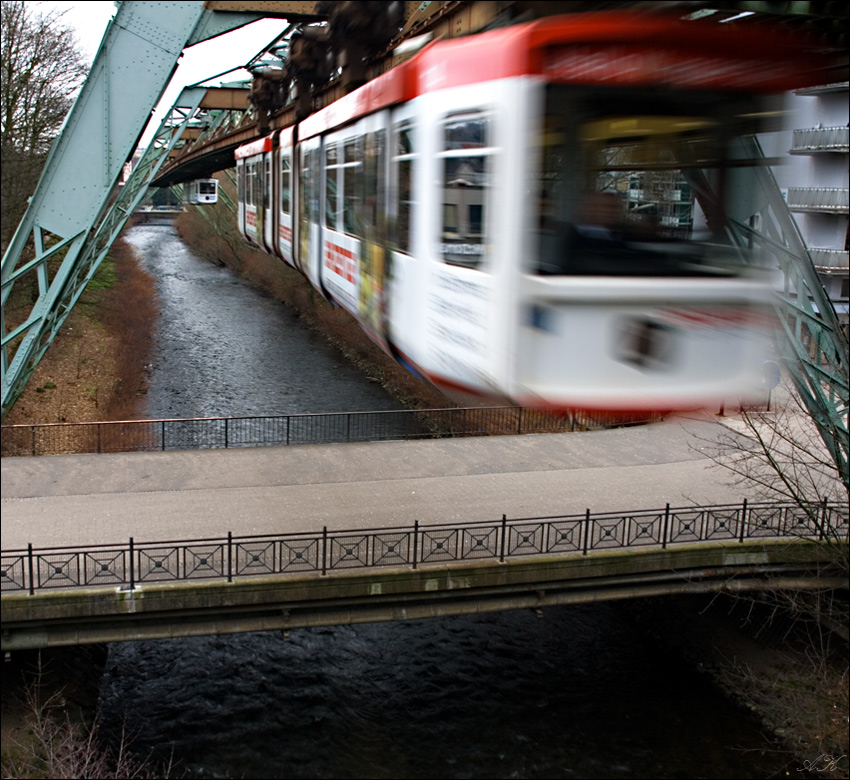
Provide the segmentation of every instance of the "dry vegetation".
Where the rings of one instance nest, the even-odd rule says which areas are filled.
[[[115,245],[32,375],[25,390],[4,421],[4,425],[132,419],[136,417],[146,386],[146,365],[151,346],[157,306],[154,280],[141,268],[128,244],[119,239]]]

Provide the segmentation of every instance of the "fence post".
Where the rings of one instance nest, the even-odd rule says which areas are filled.
[[[33,552],[32,543],[28,543],[27,550],[28,548],[28,562],[29,584],[29,595],[34,595],[34,575],[33,556]]]
[[[584,537],[583,552],[584,556],[588,554],[590,533],[590,509],[588,508],[586,509],[585,522],[584,524],[585,528]]]
[[[322,539],[322,575],[326,575],[327,565],[327,526],[323,526]]]
[[[161,450],[165,452],[165,422],[163,419],[161,422]]]
[[[740,525],[739,540],[740,543],[743,543],[745,535],[745,531],[747,519],[747,499],[745,498],[742,505]]]
[[[35,425],[31,425],[31,445],[32,455],[35,456],[36,452],[36,442],[35,429]]]
[[[663,528],[662,545],[662,549],[666,549],[668,540],[669,526],[670,509],[670,505],[668,501],[665,508],[665,512]]]
[[[99,455],[101,452],[101,426],[99,422],[97,425],[97,451]]]
[[[413,569],[417,569],[418,540],[418,536],[419,524],[417,519],[414,522],[413,551]]]
[[[522,425],[523,407],[519,407],[518,421],[517,432],[518,435],[522,433]]]
[[[290,442],[290,425],[291,415],[286,415],[286,445],[289,446]]]
[[[229,441],[228,442],[229,434],[229,418],[225,418],[224,423],[225,421],[225,450],[226,448],[227,450]]]
[[[227,539],[228,557],[228,562],[227,579],[228,583],[232,583],[232,532],[228,531]]]
[[[131,591],[135,589],[135,577],[134,554],[134,542],[133,537],[129,537],[129,552],[130,574],[130,589]]]
[[[828,500],[826,496],[822,500],[822,509],[820,527],[819,540],[822,541],[826,538],[827,519],[827,506]]]
[[[502,522],[501,547],[500,552],[500,562],[504,562],[505,557],[506,535],[506,515],[503,513]]]

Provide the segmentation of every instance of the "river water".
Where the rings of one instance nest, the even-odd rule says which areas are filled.
[[[115,728],[124,723],[139,753],[175,763],[178,777],[236,778],[766,778],[782,770],[782,763],[752,716],[731,704],[692,669],[681,664],[637,625],[631,605],[600,604],[406,622],[298,630],[285,637],[278,632],[112,644],[102,681],[100,721]],[[399,408],[279,304],[242,282],[233,272],[196,260],[169,226],[138,226],[128,236],[158,281],[162,306],[148,397],[150,417],[273,414]]]

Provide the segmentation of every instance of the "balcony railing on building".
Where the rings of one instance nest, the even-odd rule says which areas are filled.
[[[848,91],[850,87],[850,82],[844,81],[842,82],[836,82],[795,90],[795,94],[800,95],[807,95],[812,96],[838,92]]]
[[[793,139],[790,154],[845,153],[850,152],[850,128],[844,127],[828,127],[824,128],[816,128],[802,129],[793,131]]]
[[[819,212],[824,213],[847,214],[850,210],[850,190],[838,188],[789,188],[787,195],[787,204],[790,211],[805,212]]]
[[[847,274],[850,269],[850,253],[846,250],[819,248],[810,248],[809,251],[812,261],[819,273],[831,275],[838,275]]]

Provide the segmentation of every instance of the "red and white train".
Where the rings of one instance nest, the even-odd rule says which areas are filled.
[[[728,218],[744,221],[754,213],[734,153],[735,138],[756,131],[763,96],[802,86],[811,65],[784,40],[720,26],[627,13],[555,17],[428,45],[413,57],[303,121],[238,149],[239,227],[245,238],[302,272],[320,293],[349,312],[377,343],[405,365],[449,393],[497,398],[528,406],[621,410],[694,408],[757,392],[770,329],[769,284],[730,237]]]

